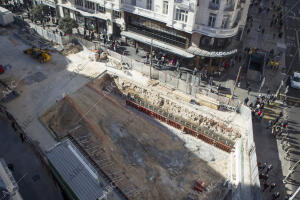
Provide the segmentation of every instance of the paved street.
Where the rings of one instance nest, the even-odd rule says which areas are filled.
[[[300,161],[300,116],[299,118],[300,111],[300,105],[297,106],[293,105],[287,107],[287,111],[289,122],[289,133],[288,140],[291,145],[290,162],[290,166],[293,166],[299,159]],[[292,187],[294,192],[300,185],[300,166],[299,164],[296,170],[292,175],[290,181],[289,180],[290,187]],[[298,194],[297,199],[300,199],[300,194]],[[299,96],[300,91],[297,91],[297,92]]]
[[[15,179],[18,183],[19,191],[22,196],[24,200],[31,200],[35,199],[42,200],[61,200],[63,199],[61,195],[58,191],[57,187],[54,182],[51,175],[47,172],[45,168],[41,163],[32,150],[26,143],[22,143],[21,140],[13,130],[11,127],[9,122],[0,115],[0,128],[1,132],[0,137],[0,157],[5,159],[8,164],[13,164],[14,168],[13,175]]]

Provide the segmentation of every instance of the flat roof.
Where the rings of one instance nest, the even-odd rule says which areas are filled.
[[[76,196],[81,200],[88,200],[95,199],[95,200],[103,195],[103,189],[98,180],[99,177],[97,172],[87,159],[80,151],[69,139],[65,139],[49,150],[48,150],[46,154],[48,159],[53,166],[62,178]]]

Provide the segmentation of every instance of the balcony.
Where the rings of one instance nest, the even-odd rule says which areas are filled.
[[[155,12],[151,10],[149,10],[134,6],[125,4],[123,6],[124,11],[141,16],[145,17],[159,21],[166,23],[168,22],[166,15],[164,15],[160,13]]]
[[[198,32],[211,37],[225,38],[232,37],[236,35],[238,31],[238,26],[237,26],[233,28],[226,29],[214,28],[209,27],[205,25],[196,24],[195,27],[194,32]]]
[[[225,6],[224,11],[230,12],[234,11],[235,3],[233,2]]]
[[[80,10],[93,14],[95,13],[95,10],[83,7],[84,6],[76,5],[77,4],[74,5],[76,9]]]
[[[213,3],[214,2],[209,2],[209,7],[208,8],[212,10],[219,10],[219,6],[220,8],[219,4]]]

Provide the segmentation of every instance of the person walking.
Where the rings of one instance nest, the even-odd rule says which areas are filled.
[[[247,96],[244,100],[244,105],[246,105],[246,107],[249,100],[249,98]]]
[[[266,180],[263,185],[264,186],[263,191],[264,192],[269,186],[269,185]]]
[[[26,142],[25,141],[25,135],[22,133],[20,133],[20,138],[22,143]]]
[[[274,200],[279,199],[280,195],[280,193],[278,192],[276,192],[272,194],[272,200]]]
[[[270,165],[268,165],[266,172],[267,173],[271,171],[273,167],[271,163]]]
[[[136,49],[136,54],[138,54],[139,50],[137,46]]]
[[[251,90],[250,86],[248,89],[248,96],[250,94]]]

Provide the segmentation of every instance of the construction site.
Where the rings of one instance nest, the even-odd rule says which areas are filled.
[[[226,113],[211,109],[207,107],[189,104],[186,96],[170,89],[157,81],[150,81],[144,84],[137,83],[129,79],[103,72],[103,74],[74,93],[65,97],[49,109],[41,116],[41,120],[55,136],[59,140],[68,137],[84,151],[100,172],[104,174],[118,189],[125,199],[225,199],[230,190],[224,186],[226,182],[234,182],[236,162],[232,159],[235,141],[241,137],[241,127],[235,126],[239,121],[235,113]],[[202,184],[198,188],[197,184]]]
[[[1,82],[0,86],[1,100],[14,116],[28,136],[32,138],[45,152],[59,143],[69,139],[82,153],[97,171],[102,180],[98,180],[102,191],[108,185],[113,187],[106,199],[156,199],[198,199],[209,200],[214,199],[227,200],[239,195],[241,199],[251,199],[248,185],[253,185],[257,177],[256,157],[251,138],[252,134],[251,113],[246,113],[231,111],[221,111],[219,101],[200,90],[190,93],[174,87],[167,83],[169,79],[162,80],[161,72],[152,73],[160,76],[155,79],[142,72],[148,72],[146,65],[141,67],[141,71],[122,67],[122,61],[110,55],[107,63],[95,61],[89,58],[95,54],[83,46],[83,50],[71,47],[64,52],[50,49],[51,60],[44,63],[29,55],[23,53],[32,47],[24,43],[23,35],[2,29],[0,42],[4,47],[1,56],[5,73],[1,75]],[[189,85],[182,80],[177,80],[178,86]],[[76,176],[76,172],[71,170],[70,177]],[[249,158],[253,154],[253,159]]]

